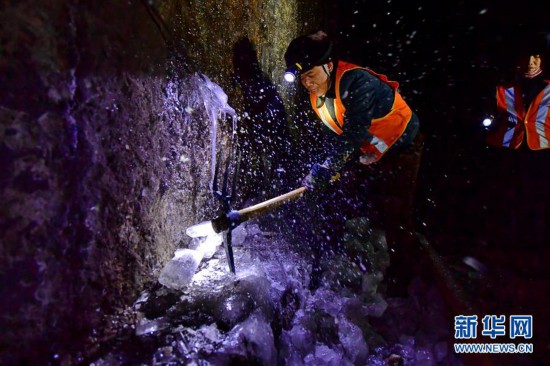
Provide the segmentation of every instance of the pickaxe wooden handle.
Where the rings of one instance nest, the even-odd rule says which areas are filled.
[[[298,198],[305,192],[306,188],[304,187],[300,187],[290,192],[257,204],[237,211],[233,211],[226,215],[223,215],[211,221],[215,232],[219,233],[229,229],[233,222],[237,225],[278,207],[285,203]]]

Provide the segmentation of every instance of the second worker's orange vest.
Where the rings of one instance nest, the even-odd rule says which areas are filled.
[[[517,149],[521,146],[526,133],[526,140],[529,148],[533,150],[538,150],[550,148],[550,115],[549,111],[550,103],[550,82],[535,98],[526,112],[521,90],[516,86],[507,87],[501,86],[497,86],[497,108],[502,119],[498,125],[497,130],[488,136],[488,143],[491,145]]]

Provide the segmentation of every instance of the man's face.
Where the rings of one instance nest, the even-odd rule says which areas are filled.
[[[541,56],[537,54],[534,54],[529,56],[524,59],[522,67],[524,71],[525,72],[529,74],[532,73],[536,72],[541,66]]]
[[[303,86],[311,93],[312,93],[318,97],[323,96],[327,92],[329,85],[329,77],[325,71],[322,66],[316,66],[300,75],[300,80]],[[325,66],[328,72],[332,72],[333,63],[329,62]]]

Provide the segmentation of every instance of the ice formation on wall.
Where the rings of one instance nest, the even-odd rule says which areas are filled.
[[[183,124],[193,123],[193,116],[196,111],[204,111],[210,123],[211,149],[211,172],[212,176],[210,185],[212,188],[214,175],[216,164],[216,158],[218,134],[218,121],[226,121],[229,115],[232,123],[231,128],[231,138],[235,137],[237,122],[237,115],[235,111],[228,103],[228,96],[219,85],[211,81],[206,75],[194,73],[183,80],[172,79],[168,81],[166,87],[167,98],[165,104],[166,109],[171,111],[175,110],[183,114]],[[186,106],[182,111],[181,106]]]

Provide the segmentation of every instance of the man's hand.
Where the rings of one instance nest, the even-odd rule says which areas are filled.
[[[333,174],[330,169],[326,167],[319,164],[315,163],[312,168],[308,175],[306,175],[302,181],[302,185],[308,190],[312,191],[319,190],[323,190],[327,187],[331,180]]]
[[[361,155],[359,158],[360,163],[364,165],[369,165],[377,161],[377,159],[375,155],[373,154],[368,153]]]

